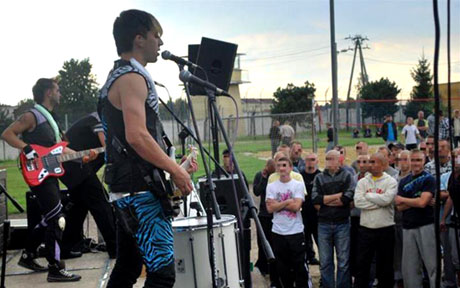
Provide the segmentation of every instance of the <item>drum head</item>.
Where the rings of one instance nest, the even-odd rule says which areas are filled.
[[[174,230],[179,230],[181,231],[189,229],[205,229],[207,226],[207,219],[206,215],[201,217],[190,217],[178,219],[173,221],[172,226]],[[213,215],[213,227],[227,226],[236,222],[234,215],[221,215],[221,219],[217,220]]]

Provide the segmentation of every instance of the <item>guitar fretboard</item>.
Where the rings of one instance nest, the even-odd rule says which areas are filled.
[[[58,156],[58,161],[61,162],[65,162],[70,161],[81,158],[90,154],[90,150],[94,150],[98,153],[102,153],[105,151],[105,147],[99,147],[101,148],[97,148],[88,150],[79,151],[75,153],[69,154],[62,154]]]

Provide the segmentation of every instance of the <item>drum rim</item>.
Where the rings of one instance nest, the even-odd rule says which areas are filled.
[[[199,224],[191,226],[189,225],[184,225],[176,226],[173,224],[180,222],[178,221],[183,221],[186,219],[191,219],[202,218],[206,219],[206,216],[202,216],[198,217],[194,216],[195,217],[188,217],[175,220],[172,222],[172,226],[173,230],[187,231],[188,230],[198,230],[207,227],[207,223]],[[213,222],[213,226],[214,228],[223,227],[229,226],[235,223],[236,223],[236,218],[234,215],[228,214],[222,214],[221,216],[222,218],[218,221],[220,222]],[[214,221],[217,221],[214,215]],[[229,219],[224,219],[227,218]]]

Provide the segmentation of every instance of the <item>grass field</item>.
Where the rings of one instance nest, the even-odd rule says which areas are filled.
[[[252,184],[255,174],[264,167],[266,158],[271,156],[269,139],[266,137],[244,137],[235,142],[234,150],[239,164],[245,174],[249,182]],[[7,188],[9,193],[13,197],[25,208],[25,192],[28,191],[28,187],[25,183],[15,161],[0,161],[0,169],[7,169]],[[349,149],[354,146],[358,139],[353,139],[350,132],[339,132],[339,144],[348,147],[348,155],[349,163],[354,157],[354,149]],[[325,132],[319,134],[318,149],[319,156],[322,161],[322,156],[327,145]],[[312,146],[311,135],[299,135],[300,141],[306,151],[311,150]],[[363,140],[372,146],[385,144],[381,138],[362,138],[358,140]],[[201,158],[198,161],[200,168],[194,176],[194,180],[205,174]],[[9,213],[17,213],[16,209],[9,202]],[[220,151],[226,148],[221,144]],[[212,150],[206,145],[208,152]],[[63,184],[61,187],[64,188]]]

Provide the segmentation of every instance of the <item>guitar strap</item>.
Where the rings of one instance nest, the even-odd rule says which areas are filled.
[[[35,104],[34,107],[34,108],[42,114],[47,120],[54,132],[55,136],[56,143],[62,142],[61,141],[60,130],[54,118],[51,114],[46,108],[39,104]]]
[[[156,168],[153,169],[153,175],[150,174],[140,160],[137,155],[128,153],[130,152],[128,151],[117,137],[113,136],[112,140],[112,144],[116,151],[122,156],[136,165],[141,173],[143,178],[149,189],[159,200],[163,209],[163,211],[166,217],[171,217],[175,215],[174,211],[171,204],[168,199],[167,190],[165,186],[164,181],[158,169]],[[155,184],[163,186],[159,188]],[[133,195],[133,191],[130,191],[131,196]]]

